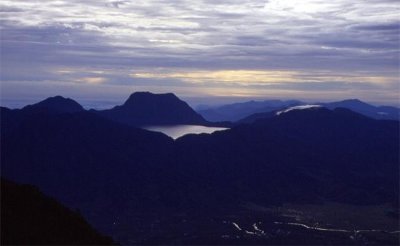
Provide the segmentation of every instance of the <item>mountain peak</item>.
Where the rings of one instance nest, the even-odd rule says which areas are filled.
[[[84,110],[82,106],[74,100],[57,95],[58,96],[50,97],[38,103],[31,105],[29,105],[23,108],[25,110],[39,109],[43,109],[57,112],[62,113],[72,113],[82,111]]]
[[[353,105],[366,105],[370,106],[370,105],[358,99],[345,99],[347,100],[343,100],[339,102],[336,103],[339,103]]]

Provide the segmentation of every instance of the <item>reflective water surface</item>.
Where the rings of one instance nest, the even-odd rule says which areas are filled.
[[[196,125],[175,125],[167,126],[163,125],[165,126],[148,126],[142,127],[147,130],[161,132],[173,138],[174,139],[176,139],[187,134],[198,134],[205,133],[210,134],[216,131],[226,130],[230,128],[216,127],[211,127]]]

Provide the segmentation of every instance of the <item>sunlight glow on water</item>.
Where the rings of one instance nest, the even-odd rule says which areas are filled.
[[[220,131],[229,129],[230,128],[216,127],[211,127],[196,125],[174,125],[170,126],[146,126],[142,128],[151,131],[161,132],[173,138],[174,139],[176,139],[187,134],[199,134],[203,133],[210,134],[216,131]]]

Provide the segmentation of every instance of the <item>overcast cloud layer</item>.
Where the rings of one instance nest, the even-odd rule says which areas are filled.
[[[2,0],[0,4],[1,38],[1,94],[3,106],[12,99],[33,100],[58,94],[80,99],[123,100],[133,91],[174,92],[181,97],[200,97],[217,96],[232,97],[289,98],[319,100],[333,100],[347,98],[359,98],[368,101],[397,104],[399,99],[399,22],[400,4],[394,0],[271,0],[267,1],[233,0],[216,1],[206,0],[124,0],[118,1],[70,0],[66,1]]]

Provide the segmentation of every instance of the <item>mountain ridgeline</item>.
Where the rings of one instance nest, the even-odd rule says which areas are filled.
[[[27,112],[32,111],[51,111],[55,113],[73,113],[83,111],[84,109],[80,104],[73,100],[69,98],[65,98],[61,96],[54,96],[56,97],[51,97],[44,100],[36,104],[30,105],[27,106],[22,109],[23,110]]]
[[[301,101],[293,100],[281,101],[283,100],[267,100],[263,101],[250,101],[241,103],[237,103],[229,104],[217,107],[206,108],[197,110],[199,114],[203,116],[207,120],[212,122],[216,121],[228,121],[235,122],[240,120],[246,117],[256,113],[269,112],[281,109],[287,107],[303,104]]]
[[[237,125],[228,130],[209,134],[189,135],[173,140],[161,133],[147,131],[134,127],[149,124],[208,124],[205,120],[172,94],[156,96],[148,93],[134,93],[125,104],[109,110],[99,111],[87,110],[44,110],[33,105],[29,110],[11,110],[1,107],[1,166],[2,176],[14,181],[36,185],[46,194],[53,196],[69,207],[78,208],[89,222],[102,232],[113,236],[116,241],[128,244],[165,243],[188,243],[199,242],[188,237],[182,242],[169,235],[178,231],[175,222],[179,216],[197,214],[200,221],[216,211],[239,211],[247,202],[263,206],[280,205],[286,203],[309,203],[318,204],[333,202],[361,205],[391,204],[395,209],[399,204],[399,122],[392,120],[376,120],[343,108],[330,109],[323,107],[289,111]],[[173,225],[155,230],[163,218]]]
[[[400,109],[395,107],[389,106],[374,106],[361,101],[357,99],[350,99],[336,102],[326,103],[320,104],[330,109],[340,108],[347,108],[351,110],[372,118],[377,119],[385,119],[400,120]]]

